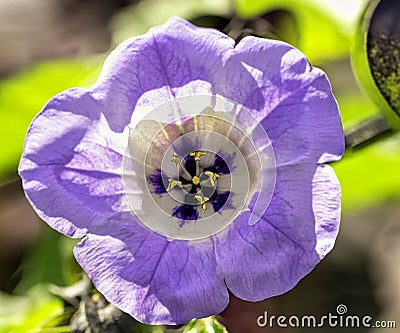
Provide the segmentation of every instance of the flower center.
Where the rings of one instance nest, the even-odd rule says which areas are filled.
[[[274,190],[275,174],[275,162],[272,145],[263,128],[245,106],[236,104],[219,96],[198,95],[175,99],[163,104],[145,115],[138,113],[138,117],[133,116],[129,134],[129,139],[123,165],[123,180],[126,196],[133,215],[148,228],[171,239],[193,240],[208,237],[222,230],[235,221],[243,212],[250,213],[249,224],[255,224],[264,213]]]
[[[220,176],[215,170],[216,165],[220,167],[227,164],[217,155],[215,153],[203,151],[192,151],[184,157],[179,156],[179,154],[173,151],[171,162],[178,168],[177,177],[168,179],[168,183],[166,190],[173,199],[181,203],[194,206],[199,205],[203,210],[207,210],[207,203],[215,199],[217,187],[217,180]]]

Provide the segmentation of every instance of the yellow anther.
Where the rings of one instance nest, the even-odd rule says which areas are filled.
[[[205,152],[199,151],[194,151],[196,152],[192,152],[189,154],[192,158],[193,156],[195,160],[198,161],[202,158],[201,157],[206,155]]]
[[[178,185],[182,185],[181,181],[176,180],[172,179],[169,179],[169,183],[167,188],[167,192],[171,191],[172,189]]]
[[[208,176],[210,181],[211,185],[215,187],[216,186],[215,181],[216,179],[220,177],[217,173],[214,173],[210,171],[205,171],[204,173]]]
[[[207,197],[202,196],[198,195],[194,196],[194,198],[200,203],[203,210],[206,210],[207,209],[207,205],[206,204],[209,200],[209,198]]]
[[[198,176],[194,176],[192,179],[192,183],[195,185],[198,185],[200,182],[200,180]]]
[[[98,303],[101,299],[100,295],[97,293],[96,293],[92,295],[92,298],[93,302]]]
[[[179,156],[178,156],[174,151],[173,156],[171,160],[171,162],[173,162],[178,166],[180,165],[180,161],[181,161]]]

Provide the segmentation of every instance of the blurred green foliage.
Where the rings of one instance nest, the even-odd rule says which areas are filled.
[[[64,311],[63,301],[49,294],[45,284],[41,283],[38,283],[32,287],[22,296],[13,296],[2,293],[0,293],[0,333],[26,333],[33,332],[34,329],[46,327],[48,322],[55,316],[61,315]]]
[[[15,289],[16,293],[23,293],[35,286],[38,282],[52,284],[59,286],[68,286],[80,279],[80,270],[72,255],[73,248],[78,241],[74,239],[67,238],[54,230],[46,226],[45,230],[42,235],[40,242],[31,247],[29,252],[26,255],[21,265],[22,270],[21,279]]]
[[[14,291],[15,296],[8,295],[4,293],[0,293],[0,333],[5,333],[64,332],[69,332],[68,326],[62,330],[49,330],[54,326],[58,325],[65,315],[63,301],[49,292],[49,288],[50,284],[65,286],[69,285],[77,281],[81,275],[79,268],[72,255],[72,250],[77,240],[67,238],[46,226],[46,228],[41,239],[38,243],[31,247],[24,259],[21,266],[21,278]]]
[[[225,333],[227,332],[225,328],[219,324],[219,323],[215,318],[211,317],[200,320],[194,320],[185,325],[185,329],[184,329],[183,333],[216,333]]]
[[[0,82],[0,183],[6,181],[10,175],[15,176],[26,132],[32,119],[52,96],[65,89],[75,86],[87,87],[94,83],[99,73],[104,56],[87,59],[58,60],[41,63],[21,73]],[[69,326],[51,328],[63,315],[64,307],[63,302],[49,293],[47,286],[51,283],[63,286],[72,284],[79,278],[77,266],[72,257],[72,248],[77,240],[69,240],[49,229],[38,244],[32,248],[22,265],[22,278],[15,291],[19,296],[0,294],[0,332],[69,332]],[[347,151],[343,160],[333,164],[342,185],[344,214],[352,210],[378,204],[400,195],[400,135],[395,136],[356,152]],[[349,41],[353,31],[344,30],[339,21],[330,15],[328,11],[312,6],[309,1],[287,0],[254,1],[248,0],[235,0],[237,13],[243,17],[253,17],[274,9],[285,9],[294,13],[298,24],[299,42],[298,47],[305,53],[312,63],[322,66],[327,63],[333,66],[349,57]],[[205,6],[210,1],[186,2],[174,0],[167,5],[160,0],[149,0],[142,3],[136,8],[131,8],[121,13],[113,22],[114,40],[120,40],[126,37],[144,32],[151,25],[162,23],[170,15],[181,15],[189,19],[201,14],[229,14],[229,1],[217,1],[213,5]],[[348,128],[377,113],[377,107],[355,85],[350,89],[339,90],[336,95],[341,111],[344,127]],[[185,333],[204,332],[221,333],[226,331],[213,317],[189,322],[184,329]],[[142,332],[159,332],[160,328],[153,328],[144,325]],[[329,77],[333,83],[342,75],[340,71]],[[184,4],[179,11],[179,4]]]
[[[147,30],[153,26],[163,24],[166,20],[172,16],[179,16],[188,19],[204,14],[211,13],[214,15],[222,15],[229,14],[230,6],[228,0],[198,0],[194,1],[174,0],[162,1],[164,0],[148,0],[140,2],[137,6],[128,8],[115,17],[111,25],[113,30],[113,39],[116,44],[126,39],[135,35],[139,35],[147,32]]]
[[[8,79],[0,81],[0,140],[1,144],[0,163],[0,183],[3,181],[5,176],[15,172],[21,153],[24,140],[29,125],[33,118],[43,107],[48,100],[57,93],[74,86],[81,86],[86,87],[91,85],[96,79],[100,70],[103,57],[98,57],[93,59],[78,59],[43,62],[31,68]]]
[[[320,64],[326,61],[331,61],[348,55],[349,45],[350,31],[346,30],[335,18],[311,1],[285,0],[251,1],[253,0],[236,0],[235,2],[238,14],[243,17],[250,18],[275,9],[286,9],[293,13],[296,19],[298,28],[299,42],[296,46],[305,54],[312,64]]]

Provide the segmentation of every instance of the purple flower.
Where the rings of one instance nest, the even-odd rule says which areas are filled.
[[[228,290],[244,300],[257,301],[289,291],[332,249],[337,235],[340,217],[340,186],[332,168],[323,163],[339,160],[345,147],[338,108],[326,76],[321,70],[311,67],[303,54],[286,43],[246,36],[237,46],[232,39],[215,30],[198,28],[179,18],[172,18],[164,25],[150,30],[147,34],[127,40],[111,53],[96,84],[89,90],[78,88],[67,90],[52,98],[32,123],[27,136],[19,170],[28,199],[42,219],[59,232],[71,237],[84,237],[74,250],[75,258],[108,300],[143,323],[177,324],[222,312],[229,302]]]

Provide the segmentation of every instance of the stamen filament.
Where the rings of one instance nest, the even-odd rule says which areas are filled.
[[[183,164],[184,163],[182,163],[179,170],[182,171],[182,175],[186,180],[191,181],[192,177],[190,173],[187,170]]]

